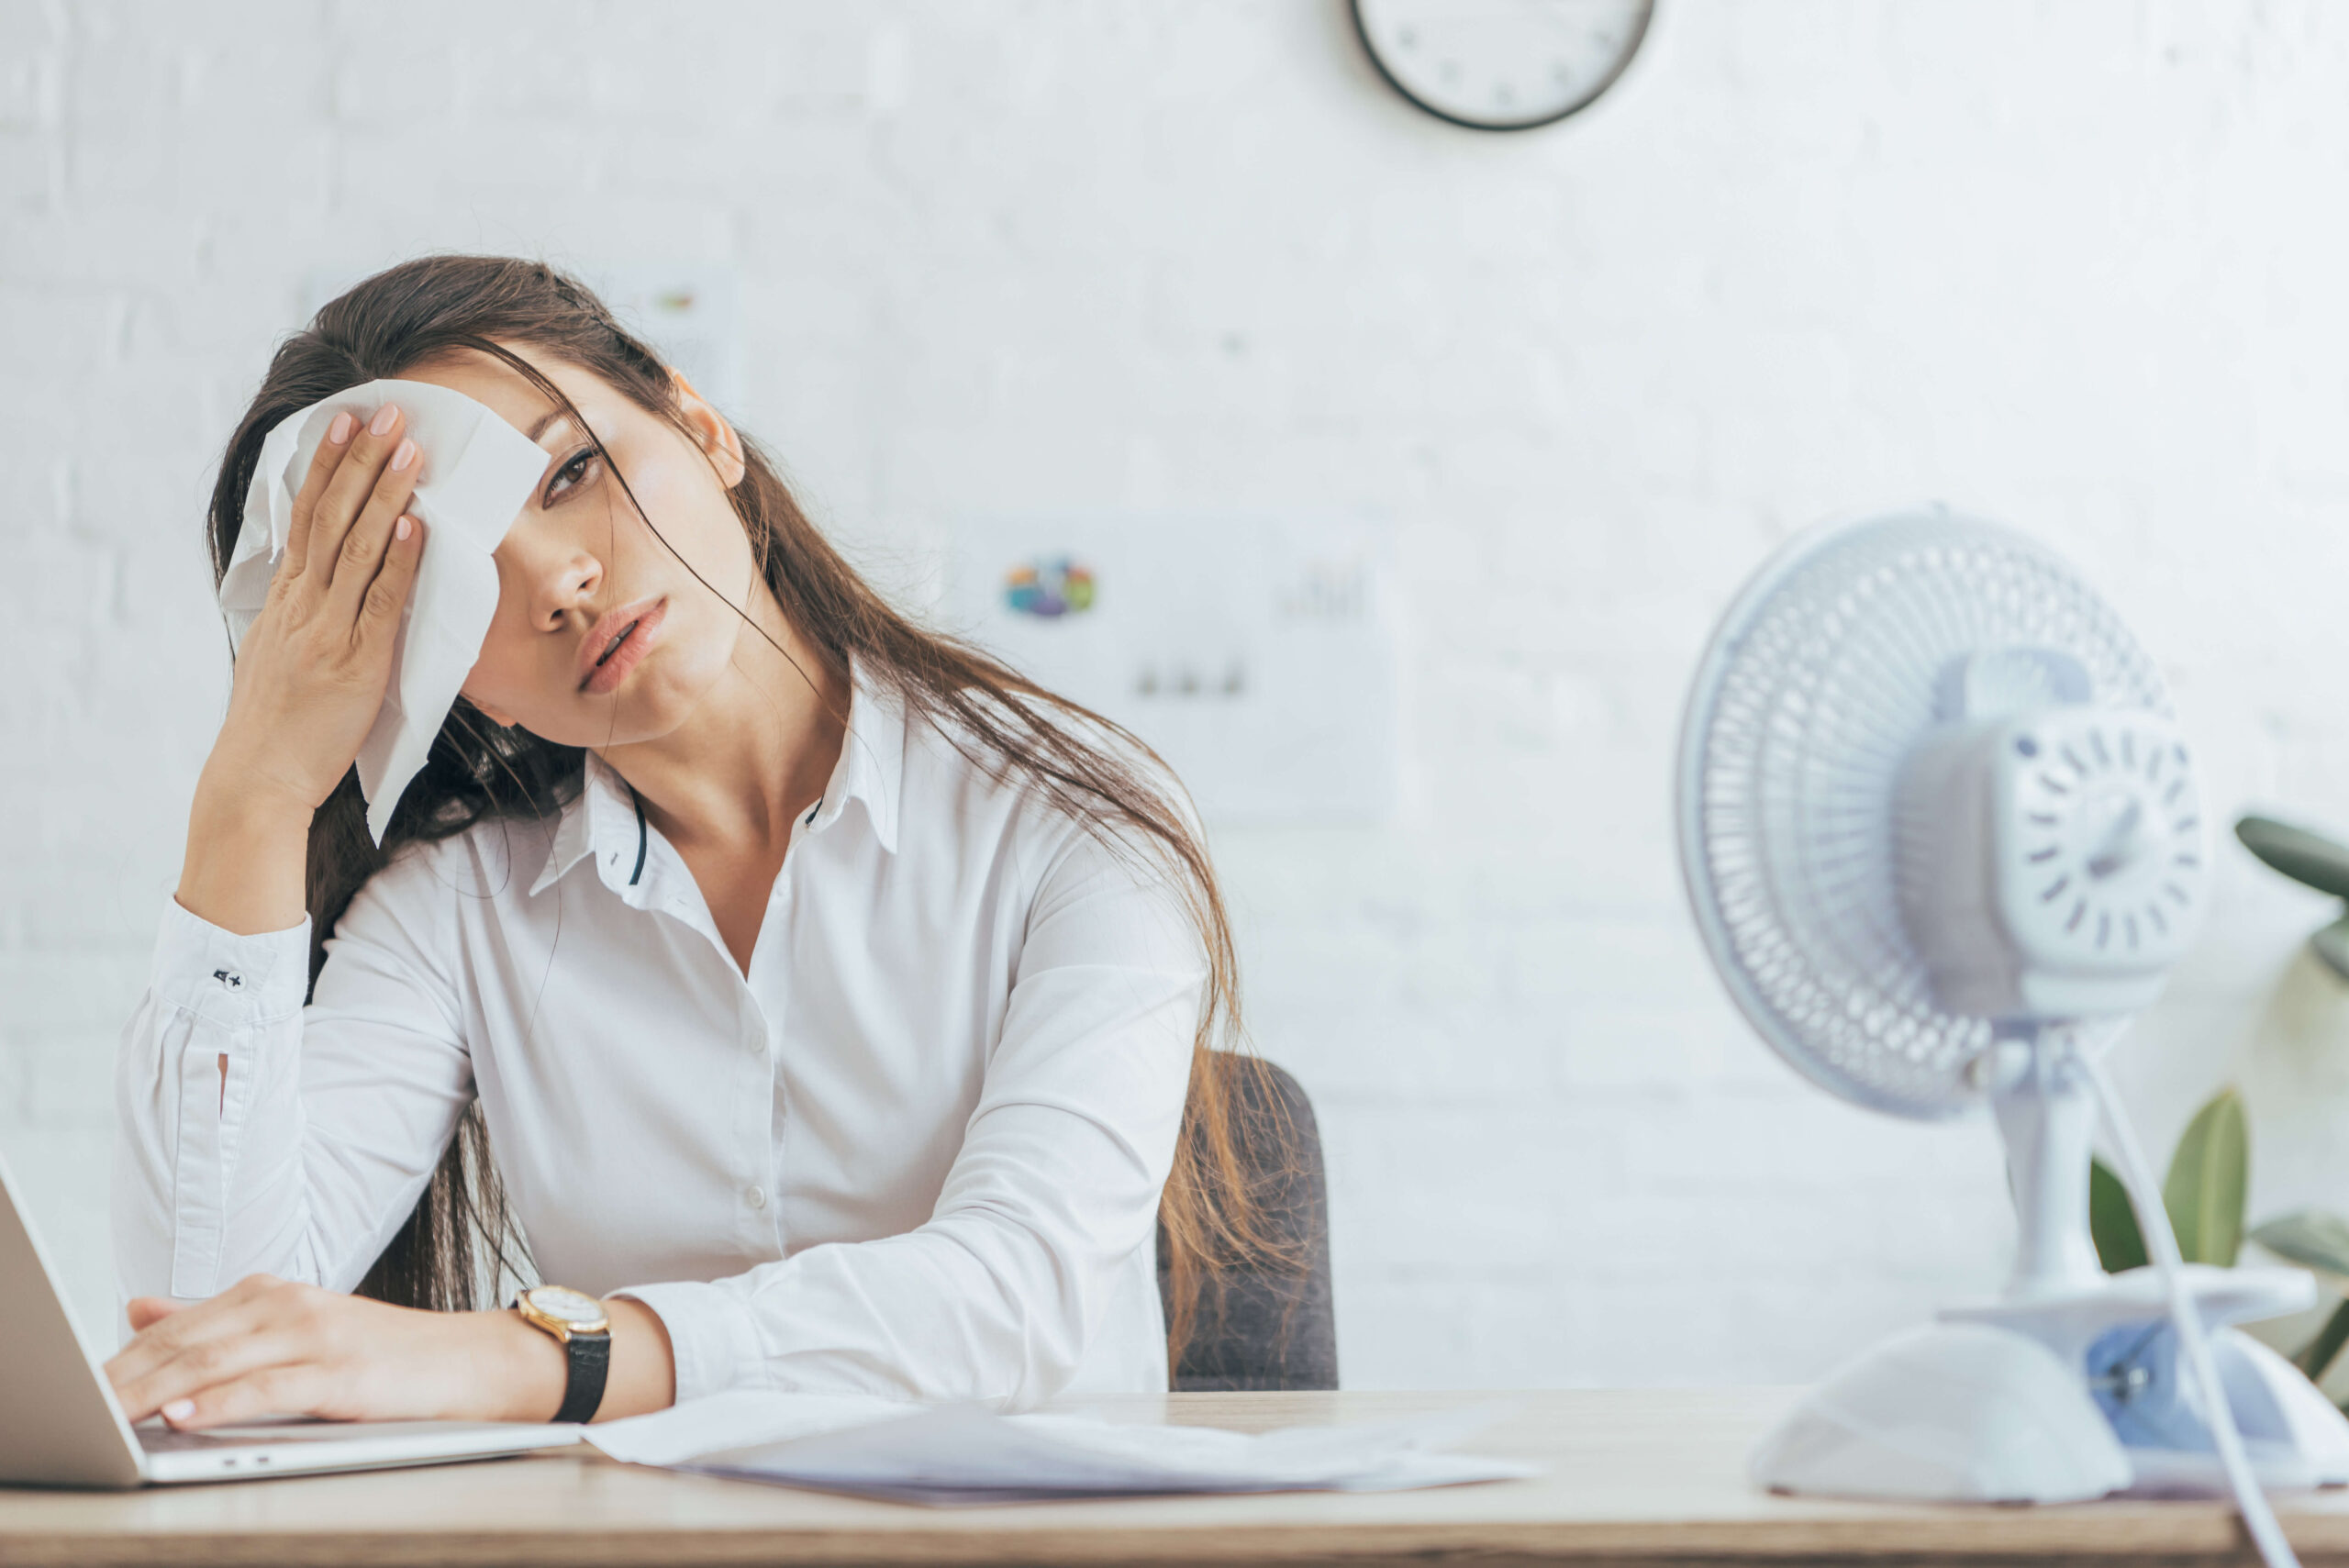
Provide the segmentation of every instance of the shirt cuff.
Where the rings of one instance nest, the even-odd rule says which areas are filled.
[[[149,982],[153,995],[162,1003],[230,1028],[255,1028],[300,1012],[307,992],[310,922],[306,916],[298,926],[279,931],[245,935],[233,934],[191,913],[172,897],[167,897]]]
[[[752,1311],[740,1297],[718,1283],[674,1282],[622,1288],[609,1294],[640,1301],[658,1316],[668,1334],[674,1363],[674,1399],[676,1404],[734,1389],[768,1387],[770,1383]]]

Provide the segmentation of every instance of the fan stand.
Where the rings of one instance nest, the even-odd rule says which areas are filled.
[[[1771,1490],[1855,1497],[2016,1503],[2076,1502],[2124,1491],[2141,1495],[2219,1495],[2226,1489],[2213,1439],[2181,1373],[2163,1285],[2151,1267],[2105,1275],[2087,1236],[2087,1177],[2096,1109],[2076,1027],[2055,1024],[1998,1042],[1981,1061],[2006,1149],[2020,1230],[2015,1267],[1998,1301],[1954,1308],[1861,1354],[1809,1393],[1753,1453],[1753,1478]],[[2210,1329],[2210,1350],[2253,1466],[2264,1486],[2290,1489],[2349,1484],[2349,1422],[2286,1359],[2227,1324],[2302,1310],[2314,1303],[2314,1282],[2297,1269],[2186,1267],[2183,1279]]]

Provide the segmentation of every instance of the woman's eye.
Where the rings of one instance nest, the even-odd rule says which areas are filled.
[[[542,500],[542,505],[551,505],[584,483],[597,459],[594,447],[587,447],[575,453],[560,467],[551,478]]]

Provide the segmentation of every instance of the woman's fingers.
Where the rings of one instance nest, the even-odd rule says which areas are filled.
[[[268,1342],[270,1336],[265,1329],[249,1322],[231,1327],[228,1332],[184,1343],[162,1347],[128,1363],[119,1358],[107,1368],[117,1398],[129,1420],[143,1419],[176,1400],[216,1383],[282,1359]]]
[[[397,537],[397,522],[408,516],[404,509],[411,495],[419,464],[419,453],[413,439],[403,439],[391,456],[391,465],[380,478],[362,512],[345,536],[328,596],[335,610],[330,619],[336,626],[358,620],[363,602],[386,561],[386,550],[396,542],[406,542]]]
[[[328,1399],[330,1372],[317,1364],[300,1362],[266,1365],[177,1397],[161,1407],[160,1413],[174,1428],[189,1429],[254,1420],[264,1416],[307,1415]]]
[[[401,610],[407,599],[417,573],[425,542],[423,523],[405,512],[395,519],[381,566],[366,587],[355,617],[357,640],[363,644],[378,639],[387,639],[396,633]],[[338,582],[336,593],[340,598],[343,585]]]
[[[136,1421],[161,1411],[167,1414],[173,1406],[213,1388],[300,1358],[276,1334],[265,1329],[256,1329],[192,1345],[136,1380],[117,1386],[117,1395],[128,1418]]]
[[[135,1297],[126,1304],[127,1318],[134,1333],[139,1332],[168,1317],[185,1309],[195,1304],[168,1298],[148,1297]]]
[[[178,1427],[206,1427],[272,1415],[313,1415],[334,1419],[510,1419],[554,1402],[547,1388],[551,1342],[508,1312],[425,1312],[257,1275],[212,1300],[162,1311],[106,1368],[127,1416],[135,1422],[157,1414]],[[145,1297],[140,1307],[166,1308],[171,1305]]]
[[[404,432],[404,417],[395,405],[386,404],[351,437],[347,453],[327,483],[312,513],[305,568],[306,576],[322,586],[332,583],[344,568],[346,541],[371,510],[386,527],[405,506],[418,474],[417,447]],[[373,557],[363,539],[355,546],[362,570],[372,575]]]
[[[137,1334],[105,1368],[129,1418],[137,1421],[197,1389],[284,1358],[275,1340],[300,1318],[308,1288],[264,1276],[253,1276],[220,1296],[172,1312]]]
[[[339,412],[329,424],[314,455],[301,489],[294,499],[286,548],[277,572],[290,579],[303,573],[307,557],[312,519],[320,498],[348,450],[349,439],[358,428],[358,421],[348,412]]]
[[[248,1281],[221,1295],[187,1306],[143,1327],[107,1362],[106,1371],[118,1390],[148,1373],[188,1346],[219,1333],[232,1331],[250,1310],[255,1293]]]

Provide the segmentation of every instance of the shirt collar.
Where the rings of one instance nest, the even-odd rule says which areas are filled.
[[[841,816],[852,799],[862,802],[877,840],[890,854],[896,852],[907,728],[902,695],[874,679],[862,662],[851,657],[851,704],[842,751],[810,824],[811,832],[822,832]]]
[[[851,800],[861,801],[878,842],[892,854],[896,852],[906,730],[902,697],[872,679],[863,663],[852,658],[850,709],[842,751],[808,826],[811,834],[822,833],[840,818]],[[616,768],[591,751],[585,752],[582,787],[561,810],[543,867],[529,889],[533,896],[562,877],[583,859],[595,856],[599,877],[617,891],[636,882],[651,831],[640,820],[634,793]]]

